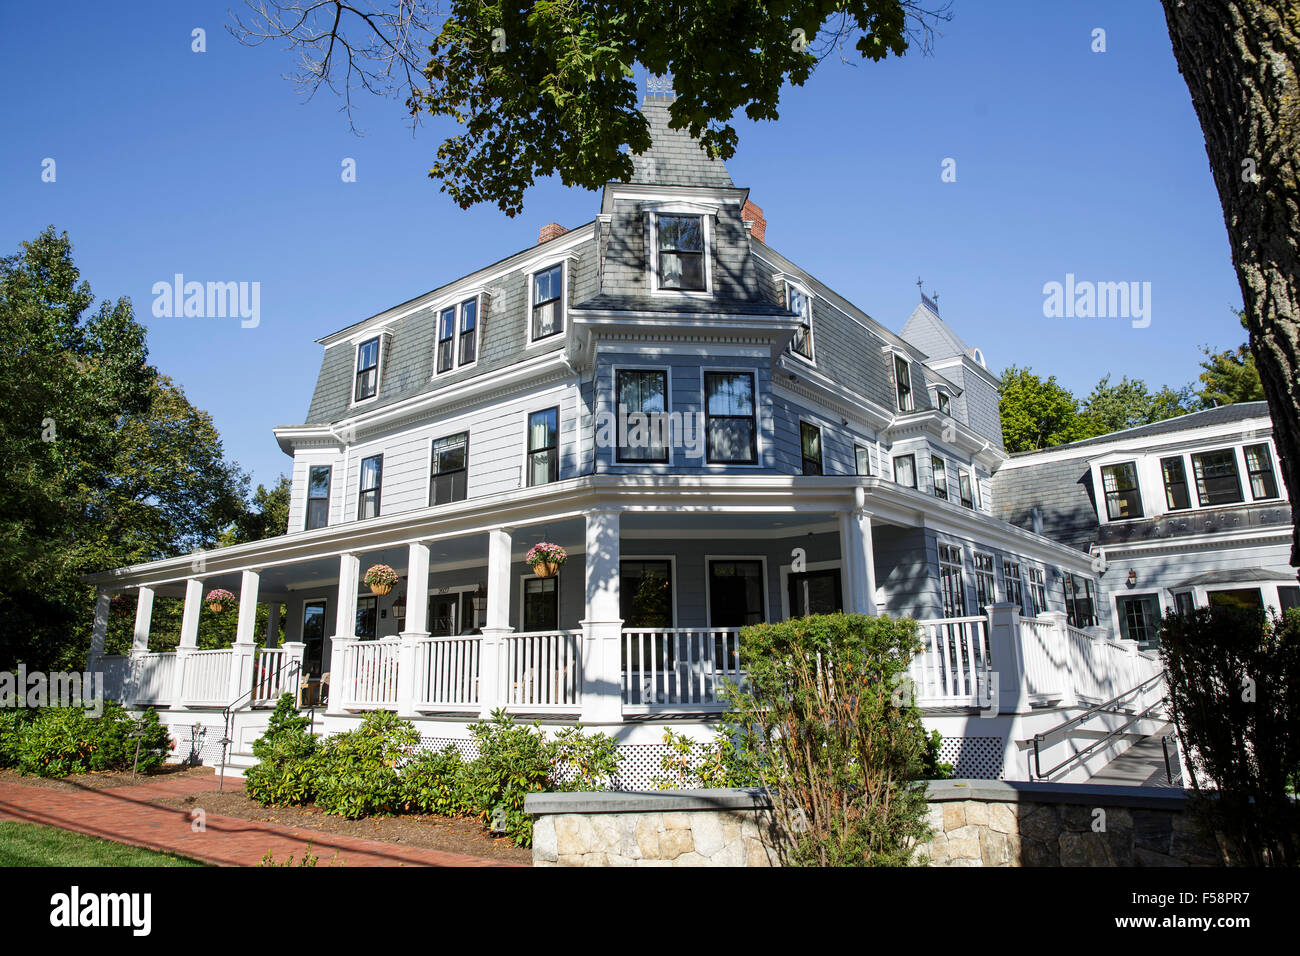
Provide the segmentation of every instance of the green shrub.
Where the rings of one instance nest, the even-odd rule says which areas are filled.
[[[398,768],[408,759],[419,740],[419,735],[412,724],[387,711],[368,712],[359,728],[329,737],[311,759],[315,767],[315,803],[321,810],[353,819],[374,815],[390,815],[400,807],[401,797]]]
[[[533,820],[524,811],[524,800],[528,793],[555,790],[554,748],[548,744],[538,724],[519,725],[502,709],[497,709],[489,722],[479,721],[469,728],[478,745],[479,757],[469,765],[466,776],[468,797],[475,811],[486,824],[499,817],[505,833],[521,846],[531,846]]]
[[[735,728],[716,726],[714,740],[701,742],[669,730],[665,730],[664,741],[670,751],[662,758],[661,765],[664,775],[656,775],[651,782],[657,790],[680,789],[750,787],[761,785],[761,780],[753,754],[745,751],[743,746],[744,736],[737,734]]]
[[[461,816],[477,813],[468,792],[468,767],[454,747],[448,746],[443,751],[421,753],[404,766],[400,772],[399,785],[402,809],[411,812],[429,813],[447,816]]]
[[[252,749],[259,762],[244,773],[247,796],[263,805],[282,806],[308,803],[314,798],[317,767],[314,758],[319,748],[317,740],[308,730],[309,719],[296,711],[292,694],[284,694],[277,702],[264,735],[255,742]]]
[[[51,777],[94,771],[117,771],[135,768],[144,774],[162,765],[171,746],[170,736],[152,708],[146,710],[140,719],[135,719],[116,702],[104,701],[102,716],[93,717],[80,707],[45,708],[21,718],[10,718],[6,759],[23,773]],[[137,738],[138,733],[139,758],[136,764]]]
[[[929,739],[916,706],[895,691],[920,645],[914,620],[834,613],[742,628],[739,643],[740,660],[748,676],[748,688],[731,694],[729,718],[737,730],[741,752],[753,757],[755,769],[773,800],[783,862],[797,865],[904,865],[912,862],[915,846],[930,837],[924,783]]]
[[[19,752],[22,728],[31,712],[23,708],[6,708],[0,711],[0,768],[16,767],[19,763]]]
[[[1236,858],[1251,865],[1300,865],[1300,807],[1294,798],[1300,787],[1300,617],[1300,610],[1290,610],[1282,617],[1227,607],[1208,607],[1187,614],[1169,613],[1160,624],[1160,652],[1166,671],[1170,711],[1185,757],[1193,772],[1190,785],[1199,791],[1203,780],[1214,790],[1210,797],[1189,802],[1189,808],[1210,836],[1223,834]]]
[[[613,736],[602,733],[586,734],[580,724],[559,731],[550,745],[552,753],[552,779],[564,781],[560,789],[571,791],[596,791],[608,789],[616,777],[623,756]]]

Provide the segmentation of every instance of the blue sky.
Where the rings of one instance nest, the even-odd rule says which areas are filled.
[[[1084,394],[1106,373],[1144,378],[1152,387],[1194,380],[1203,342],[1223,349],[1245,340],[1229,308],[1241,306],[1223,221],[1197,121],[1156,0],[1059,3],[957,1],[932,56],[850,66],[831,59],[804,88],[787,91],[776,124],[739,123],[740,147],[728,168],[766,213],[769,243],[897,331],[917,301],[916,278],[938,293],[944,318],[997,369],[1026,364]],[[1,159],[0,249],[7,255],[51,222],[74,241],[76,261],[99,299],[129,296],[149,331],[150,359],[214,416],[230,455],[265,483],[289,468],[270,428],[302,422],[322,354],[314,339],[531,245],[546,222],[578,225],[595,217],[598,195],[545,182],[529,191],[524,213],[513,221],[489,206],[461,212],[426,174],[449,124],[426,124],[413,136],[396,101],[362,101],[359,139],[326,91],[307,104],[283,78],[290,56],[277,47],[243,48],[223,28],[230,3],[6,4],[0,11],[0,53],[6,92]],[[1126,319],[1044,318],[1042,286],[1069,274],[1080,280],[1151,282],[1151,324],[1137,329]],[[261,322],[244,329],[237,318],[154,318],[152,286],[179,273],[196,280],[260,282]],[[207,29],[207,53],[190,52],[193,28]],[[341,182],[342,159],[356,159],[357,182]],[[1092,53],[1092,31],[1106,30],[1106,53]],[[956,182],[941,181],[944,159],[956,160]],[[40,179],[45,158],[56,160],[56,182]]]

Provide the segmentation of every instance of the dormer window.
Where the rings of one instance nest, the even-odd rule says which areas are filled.
[[[354,392],[354,403],[373,398],[377,393],[380,344],[379,338],[375,337],[359,344],[357,352]]]
[[[659,288],[678,291],[707,291],[704,261],[705,247],[703,217],[699,215],[658,215],[657,221]]]
[[[910,377],[910,369],[906,357],[902,355],[894,354],[894,362],[897,406],[899,411],[913,411],[913,401]]]
[[[951,402],[950,397],[946,391],[942,389],[936,389],[936,405],[939,412],[943,414],[951,416]]]
[[[477,357],[477,316],[478,298],[474,297],[454,306],[447,307],[439,313],[436,359],[436,372],[440,374],[473,364]]]
[[[532,293],[531,340],[537,341],[563,332],[564,326],[563,289],[564,283],[564,269],[561,263],[532,275]]]
[[[1133,461],[1105,466],[1101,470],[1101,476],[1109,521],[1142,517],[1143,512],[1136,465]]]
[[[813,314],[812,299],[804,290],[792,284],[787,284],[787,306],[790,311],[800,316],[801,324],[789,346],[791,352],[808,360],[813,361],[813,339],[812,334]]]

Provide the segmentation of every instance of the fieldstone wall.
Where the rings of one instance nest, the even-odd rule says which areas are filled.
[[[1204,838],[1186,812],[1183,790],[1091,785],[1070,785],[978,780],[949,780],[929,784],[930,818],[935,837],[918,851],[934,866],[1222,866],[1226,857],[1217,844]],[[750,790],[699,790],[656,793],[537,794],[528,796],[525,808],[534,815],[534,866],[779,866],[770,803],[762,792]]]

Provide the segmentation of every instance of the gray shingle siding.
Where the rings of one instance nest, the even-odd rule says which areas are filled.
[[[717,187],[732,187],[733,182],[723,162],[709,157],[691,137],[686,129],[674,130],[669,127],[670,114],[668,106],[660,102],[646,100],[641,107],[649,125],[653,146],[642,155],[633,154],[633,174],[629,181],[633,183]]]
[[[991,480],[994,505],[993,516],[1028,530],[1035,531],[1085,552],[1097,539],[1098,522],[1089,467],[1085,458],[1048,462],[1029,467],[1000,470]],[[1036,527],[1035,508],[1041,519],[1041,528]]]

